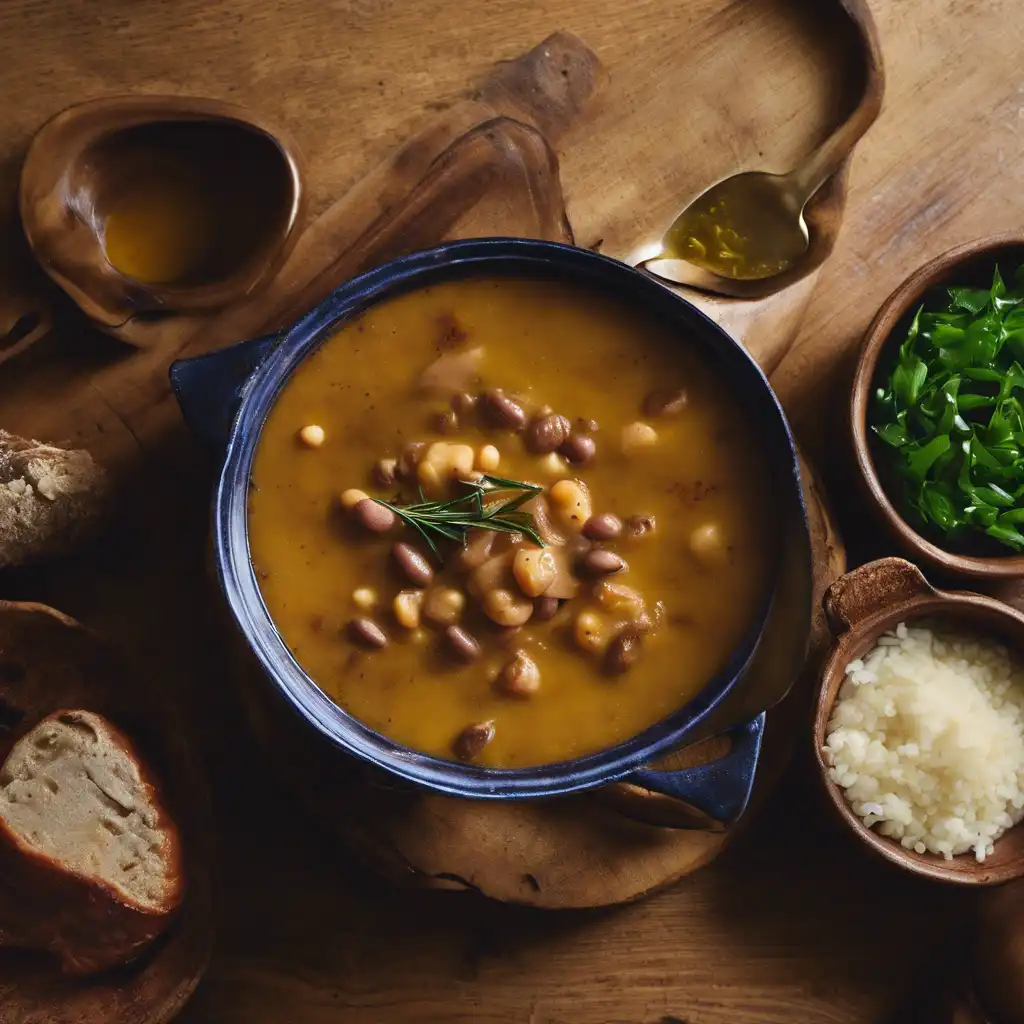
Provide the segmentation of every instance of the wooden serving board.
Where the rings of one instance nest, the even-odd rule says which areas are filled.
[[[160,359],[133,355],[58,318],[64,328],[0,370],[0,416],[12,430],[89,444],[124,480],[123,521],[106,545],[71,564],[2,581],[8,596],[39,596],[83,618],[177,681],[201,714],[221,788],[220,835],[224,850],[224,927],[213,969],[183,1019],[193,1022],[468,1021],[604,1024],[866,1022],[897,1006],[938,944],[963,920],[970,903],[862,862],[843,836],[827,827],[799,773],[767,802],[743,844],[669,892],[619,911],[549,916],[444,894],[389,891],[312,827],[261,755],[239,736],[224,689],[227,671],[201,579],[206,526],[205,473],[167,398]],[[472,11],[445,0],[345,0],[333,5],[291,0],[257,11],[241,0],[140,5],[117,0],[100,11],[46,0],[11,0],[0,36],[0,81],[16,102],[0,108],[0,187],[12,196],[20,153],[44,118],[79,98],[127,91],[186,92],[243,101],[293,129],[308,157],[313,213],[321,213],[463,92],[466,83],[562,27],[586,39],[610,75],[595,109],[557,141],[566,201],[578,242],[623,256],[668,222],[689,197],[723,173],[754,165],[786,170],[846,112],[851,48],[831,5],[803,0],[690,0],[667,8],[650,0],[495,0]],[[838,248],[815,281],[796,286],[791,309],[760,316],[759,325],[787,340],[814,292],[798,341],[772,377],[839,494],[843,474],[827,412],[841,409],[844,362],[878,302],[911,264],[1019,213],[1023,165],[999,157],[1009,143],[991,124],[1015,125],[1018,6],[1011,0],[952,8],[943,0],[917,0],[874,6],[894,74],[886,118],[862,145]],[[975,202],[978,191],[998,185],[998,204]],[[962,59],[968,36],[986,59]],[[855,526],[857,511],[844,500],[838,510]],[[922,119],[917,93],[929,95],[929,116]]]

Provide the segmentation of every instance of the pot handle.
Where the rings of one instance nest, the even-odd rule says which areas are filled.
[[[274,333],[232,345],[200,356],[177,360],[171,364],[169,372],[171,385],[188,428],[201,440],[215,449],[222,450],[226,447],[247,384],[256,369],[273,347],[281,335]]]
[[[633,772],[621,781],[685,802],[723,825],[729,825],[738,819],[747,807],[753,787],[766,718],[763,712],[751,721],[727,733],[732,742],[729,752],[722,757],[707,764],[671,771],[644,769]]]

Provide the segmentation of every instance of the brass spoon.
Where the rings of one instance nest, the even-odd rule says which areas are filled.
[[[859,106],[798,168],[784,175],[758,171],[740,173],[722,180],[700,195],[677,217],[665,235],[656,254],[643,259],[638,265],[667,280],[723,295],[750,296],[751,283],[771,278],[793,269],[807,252],[811,241],[804,215],[808,202],[835,172],[880,113],[884,83],[881,59],[873,24],[859,0],[841,0],[844,9],[860,30],[866,58],[865,88]]]

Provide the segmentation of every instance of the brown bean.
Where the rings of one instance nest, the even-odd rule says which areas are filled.
[[[639,632],[632,630],[626,630],[618,635],[609,646],[605,654],[604,663],[605,670],[612,674],[621,674],[627,671],[638,659],[641,652],[642,638]]]
[[[370,498],[366,498],[359,501],[353,508],[353,513],[364,528],[375,533],[384,533],[390,531],[394,526],[397,520],[396,514],[389,508]]]
[[[652,515],[635,515],[627,518],[624,523],[626,535],[633,539],[638,539],[653,533],[656,529],[656,518]]]
[[[432,581],[434,574],[433,570],[423,555],[415,548],[404,542],[397,542],[392,549],[393,557],[404,574],[414,586],[425,587]]]
[[[576,419],[573,432],[583,434],[592,434],[598,432],[600,428],[598,422],[591,418],[585,418],[581,417]]]
[[[592,461],[596,453],[596,444],[593,438],[584,434],[573,434],[558,449],[559,453],[569,462],[576,465],[584,465]]]
[[[348,627],[351,638],[357,643],[367,648],[376,649],[384,648],[388,643],[388,637],[381,627],[370,618],[358,618],[351,621]]]
[[[405,445],[399,458],[396,470],[398,476],[405,477],[412,476],[426,448],[426,442],[411,442]]]
[[[387,459],[380,459],[375,465],[372,474],[374,482],[379,486],[384,488],[393,486],[397,478],[397,460],[392,458]]]
[[[491,389],[484,393],[483,398],[484,409],[491,420],[499,426],[517,431],[523,429],[526,421],[526,413],[520,404],[507,396],[500,389]]]
[[[460,392],[452,396],[450,406],[457,416],[466,416],[474,410],[478,401],[477,396],[466,392]]]
[[[688,405],[688,394],[683,388],[674,390],[658,390],[648,394],[644,400],[642,407],[644,415],[648,417],[669,416],[676,416]]]
[[[522,699],[530,698],[539,690],[541,679],[538,667],[530,657],[520,650],[515,655],[502,669],[498,676],[497,683],[499,690],[506,695]]]
[[[454,410],[450,409],[443,412],[436,414],[433,420],[433,427],[435,431],[444,435],[453,435],[457,433],[459,429],[459,418]]]
[[[545,454],[555,451],[569,439],[570,433],[570,424],[567,418],[553,413],[540,416],[535,416],[530,422],[525,434],[525,441],[527,449],[531,452],[537,454]]]
[[[594,549],[587,553],[582,560],[583,567],[593,576],[602,576],[624,571],[628,568],[624,560],[617,554],[611,551],[603,549]]]
[[[462,761],[471,761],[477,758],[494,737],[495,729],[493,721],[488,721],[468,726],[455,738],[452,749],[457,758]]]
[[[443,635],[448,652],[454,659],[467,664],[477,659],[481,653],[480,645],[472,635],[460,627],[453,625],[446,627]]]
[[[621,535],[623,528],[623,523],[618,517],[610,513],[605,513],[592,516],[584,524],[582,532],[585,538],[596,541],[605,541],[615,539]]]
[[[518,597],[510,591],[500,588],[491,590],[483,594],[482,603],[484,613],[494,622],[501,626],[521,626],[531,618],[534,610],[533,600]]]
[[[533,619],[537,621],[548,621],[556,615],[561,604],[557,598],[543,596],[536,599],[534,603],[534,610]]]

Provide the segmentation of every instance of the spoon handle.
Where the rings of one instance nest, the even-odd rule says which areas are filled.
[[[861,101],[848,118],[790,176],[792,185],[802,205],[838,170],[849,152],[876,119],[881,109],[884,86],[884,72],[880,47],[875,26],[864,0],[839,0],[841,6],[858,29],[864,51],[865,65],[865,83]]]

